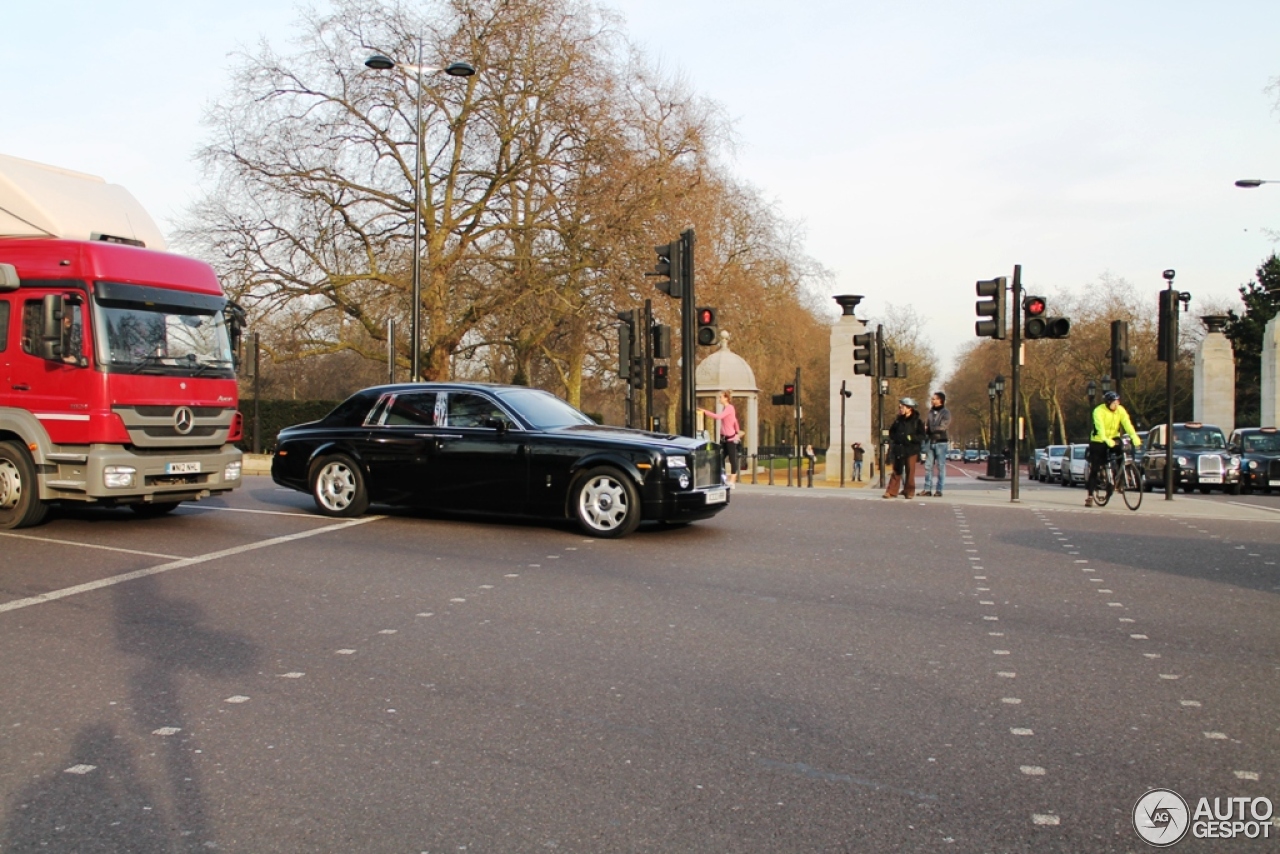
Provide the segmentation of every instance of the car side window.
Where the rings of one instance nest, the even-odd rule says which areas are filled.
[[[499,407],[486,397],[472,393],[450,393],[448,400],[448,426],[453,427],[484,427],[489,418],[504,417]]]
[[[10,312],[10,302],[0,302],[0,352],[7,350],[7,341]]]
[[[390,407],[385,422],[388,426],[423,426],[430,427],[436,425],[436,402],[437,396],[435,392],[414,392],[397,395]]]

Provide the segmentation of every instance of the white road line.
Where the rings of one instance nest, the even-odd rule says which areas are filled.
[[[291,534],[188,558],[179,559],[165,564],[46,593],[36,596],[0,604],[0,613],[12,611],[103,588],[121,583],[248,552],[362,524],[386,518],[381,516],[369,516],[330,525],[310,531]]]
[[[311,519],[319,521],[326,521],[326,517],[303,511],[276,511],[241,508],[224,507],[209,505],[202,506],[198,504],[183,504],[183,510],[194,510],[224,512],[234,512],[263,515],[272,515]]]
[[[158,553],[71,541],[54,538],[42,537],[4,532],[0,532],[0,536],[48,543],[116,552],[173,560],[179,559],[177,555]]]
[[[1266,511],[1274,513],[1280,513],[1280,508],[1275,508],[1266,506],[1250,504],[1243,502],[1237,502],[1231,501],[1226,503],[1231,505]]]

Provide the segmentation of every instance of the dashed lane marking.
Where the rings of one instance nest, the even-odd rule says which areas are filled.
[[[260,549],[380,520],[384,516],[369,516],[330,525],[310,531],[276,537],[261,541],[192,557],[180,559],[156,566],[22,599],[0,604],[0,613],[16,610],[100,589],[122,583],[220,559]]]

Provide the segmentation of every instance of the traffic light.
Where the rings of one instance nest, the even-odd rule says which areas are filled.
[[[772,395],[772,401],[773,405],[795,405],[795,383],[786,383],[782,395]]]
[[[1047,300],[1040,296],[1026,296],[1023,301],[1023,310],[1025,318],[1024,327],[1024,338],[1031,339],[1050,338],[1059,339],[1069,337],[1070,321],[1065,318],[1046,317],[1047,309]]]
[[[715,344],[717,339],[716,324],[717,326],[716,309],[709,307],[697,307],[696,312],[697,327],[696,338],[698,344],[704,346],[711,346]]]
[[[1159,291],[1159,310],[1157,352],[1157,359],[1162,362],[1176,361],[1178,333],[1179,292],[1171,288]]]
[[[654,365],[653,382],[653,390],[667,389],[669,381],[667,365]]]
[[[618,327],[619,342],[618,353],[619,358],[618,369],[619,378],[630,381],[632,380],[633,357],[637,348],[634,345],[634,337],[636,314],[635,310],[617,312],[617,317],[621,322]]]
[[[875,376],[875,333],[864,333],[853,336],[853,343],[854,375]]]
[[[894,349],[882,344],[880,347],[880,368],[878,376],[885,378],[896,378],[898,366],[896,362]]]
[[[684,290],[684,243],[682,239],[654,247],[657,258],[654,270],[646,275],[660,279],[656,283],[656,288],[674,298],[682,298]]]
[[[1111,323],[1111,376],[1117,380],[1137,377],[1137,368],[1130,364],[1131,356],[1128,345],[1128,330],[1126,321],[1116,320]]]
[[[975,323],[975,331],[978,336],[1002,340],[1006,339],[1007,313],[1006,305],[1007,281],[1004,276],[992,280],[978,281],[976,285],[976,294],[984,299],[977,300],[975,310],[977,315],[989,320],[980,320]]]
[[[671,357],[672,339],[672,334],[671,327],[663,324],[658,324],[652,327],[652,350],[654,359],[667,359]]]

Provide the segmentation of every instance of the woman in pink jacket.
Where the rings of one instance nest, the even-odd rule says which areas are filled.
[[[740,427],[732,401],[732,391],[725,390],[720,393],[721,409],[717,413],[699,407],[698,411],[720,422],[720,433],[723,453],[730,465],[730,471],[727,482],[731,486],[736,483],[739,467]]]

